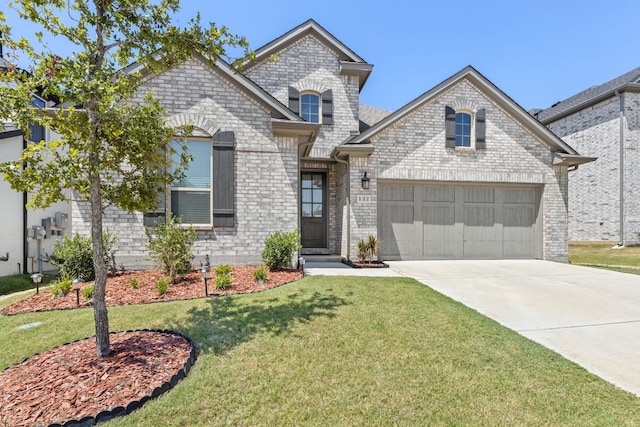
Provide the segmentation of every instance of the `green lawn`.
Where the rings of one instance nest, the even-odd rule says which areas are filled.
[[[616,245],[611,242],[604,243],[602,242],[572,242],[569,246],[569,259],[571,263],[604,268],[634,274],[640,274],[640,246],[633,246],[616,249],[611,249]]]
[[[31,289],[35,289],[36,287],[29,274],[19,274],[10,276],[0,277],[0,296]],[[44,275],[40,288],[44,287],[55,280],[55,276],[51,275]]]
[[[174,328],[193,338],[199,349],[199,357],[188,377],[173,390],[129,416],[112,421],[110,426],[265,425],[271,426],[324,425],[556,425],[640,426],[640,399],[618,389],[563,358],[413,280],[392,278],[329,278],[316,276],[263,293],[188,301],[109,308],[111,329]],[[0,370],[37,352],[93,334],[91,309],[0,317]],[[17,326],[36,321],[44,322],[40,327],[18,331]]]

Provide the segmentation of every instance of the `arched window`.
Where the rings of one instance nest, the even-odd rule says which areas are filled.
[[[312,93],[305,93],[300,96],[300,116],[307,121],[313,123],[320,123],[320,99],[319,95]]]
[[[458,112],[455,116],[455,147],[471,147],[471,115],[467,113],[462,112]]]

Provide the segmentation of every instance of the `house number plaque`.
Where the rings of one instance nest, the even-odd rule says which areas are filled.
[[[371,202],[371,196],[369,195],[357,195],[356,198],[356,202],[358,203],[362,203]]]

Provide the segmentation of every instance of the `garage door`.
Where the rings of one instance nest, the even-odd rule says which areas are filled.
[[[391,260],[432,259],[479,259],[542,258],[542,232],[540,206],[542,190],[541,186],[497,186],[465,184],[383,183],[379,186],[379,227],[384,259]]]

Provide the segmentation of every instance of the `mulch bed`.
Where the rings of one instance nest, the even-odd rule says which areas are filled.
[[[174,379],[189,357],[190,342],[183,337],[158,331],[131,331],[111,334],[111,356],[100,359],[95,354],[95,337],[48,350],[0,372],[0,425],[22,426],[43,425],[97,417],[101,412],[120,409],[119,414],[124,415],[133,404],[155,395],[162,384],[165,392],[167,382]],[[189,273],[182,282],[170,285],[165,295],[159,295],[155,285],[164,273],[155,270],[122,273],[109,277],[106,289],[106,304],[112,306],[200,298],[205,296],[204,284],[199,272]],[[208,283],[209,295],[217,296],[260,291],[273,288],[303,278],[303,272],[292,269],[270,272],[267,282],[262,284],[255,283],[252,273],[255,267],[238,266],[232,269],[232,285],[223,291],[214,289],[214,273]],[[76,294],[74,289],[65,296],[54,299],[50,291],[43,291],[1,309],[3,314],[10,315],[27,312],[77,308]],[[80,307],[91,307],[91,302],[84,299],[82,289],[92,283],[83,283],[80,292]],[[137,287],[131,287],[134,280]]]
[[[159,270],[124,272],[110,277],[107,283],[105,300],[108,306],[140,304],[154,302],[200,298],[205,296],[204,284],[199,272],[193,272],[187,275],[184,280],[169,287],[165,295],[159,295],[155,285],[164,273]],[[213,267],[211,274],[212,278],[208,280],[208,294],[216,296],[254,292],[273,288],[300,279],[304,275],[301,271],[293,269],[287,269],[269,272],[269,276],[267,282],[263,284],[256,284],[253,278],[253,271],[256,267],[246,266],[232,267],[232,282],[230,287],[224,290],[214,290],[214,280]],[[77,308],[76,292],[72,289],[68,294],[54,299],[50,291],[44,291],[10,305],[2,309],[1,313],[7,315],[29,312]],[[83,298],[83,289],[93,282],[88,282],[81,285],[79,307],[90,307],[92,302]],[[136,282],[138,288],[132,288],[132,281]]]
[[[363,262],[359,261],[355,261],[343,259],[343,263],[353,268],[388,268],[389,265],[381,261],[365,261]]]
[[[95,351],[95,339],[91,338],[64,345],[33,356],[20,364],[12,366],[0,373],[0,424],[14,426],[48,425],[54,423],[62,424],[71,420],[80,420],[86,417],[95,418],[103,411],[121,407],[121,413],[132,402],[139,401],[152,395],[154,390],[169,382],[190,358],[191,344],[184,336],[156,331],[131,331],[110,334],[112,354],[105,358],[97,358]]]

